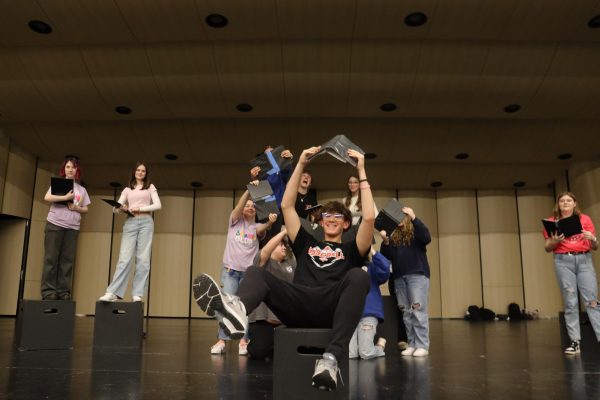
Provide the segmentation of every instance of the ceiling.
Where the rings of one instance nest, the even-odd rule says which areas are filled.
[[[354,0],[36,0],[0,0],[0,129],[18,146],[48,162],[59,162],[66,153],[80,155],[87,185],[106,188],[111,181],[124,182],[137,159],[148,162],[158,187],[166,189],[190,188],[190,181],[201,181],[206,189],[240,188],[248,179],[248,162],[267,144],[283,144],[297,154],[305,147],[319,144],[341,132],[377,158],[368,161],[367,171],[375,188],[423,189],[438,180],[444,188],[511,188],[516,181],[526,182],[526,187],[544,187],[573,163],[600,157],[600,28],[589,28],[590,20],[600,22],[600,0]],[[313,167],[316,188],[342,188],[352,168],[324,156]],[[53,28],[50,34],[34,33],[27,25],[32,20],[44,21]],[[405,25],[405,18],[416,11],[427,15],[426,23],[416,27]],[[214,29],[204,21],[211,14],[225,15],[228,26]],[[396,109],[386,113],[379,108],[386,103],[396,104]],[[507,114],[505,106],[518,103],[520,111]],[[130,115],[114,112],[119,105],[131,108]],[[237,111],[238,104],[251,104],[251,112]],[[570,160],[558,160],[558,154],[572,153]],[[175,162],[163,158],[169,153],[179,156]],[[466,160],[456,160],[457,153],[470,154]]]

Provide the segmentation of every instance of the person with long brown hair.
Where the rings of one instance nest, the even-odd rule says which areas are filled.
[[[395,291],[398,305],[402,313],[408,341],[408,347],[400,353],[404,356],[422,357],[429,355],[429,328],[428,305],[430,270],[426,254],[426,247],[431,241],[431,236],[427,227],[421,220],[417,218],[412,208],[403,207],[402,211],[407,215],[389,237],[385,231],[380,232],[384,240],[381,246],[381,253],[386,257],[391,260],[392,264]]]
[[[348,208],[351,213],[352,217],[352,226],[356,226],[359,224],[362,217],[362,208],[361,193],[359,189],[359,185],[360,181],[358,177],[354,175],[351,175],[348,180],[347,185],[347,191],[346,196],[342,199],[342,203]],[[378,213],[377,207],[374,204],[375,214],[376,216]]]
[[[570,192],[563,192],[558,195],[551,220],[555,221],[575,215],[579,217],[582,228],[581,233],[568,237],[556,232],[549,235],[544,229],[545,251],[554,253],[555,272],[562,295],[565,307],[564,316],[568,334],[571,341],[570,345],[563,351],[567,354],[580,354],[580,334],[579,315],[578,292],[582,296],[591,323],[597,338],[600,342],[600,305],[598,301],[598,288],[597,279],[590,251],[598,249],[598,240],[595,234],[595,229],[590,217],[582,213],[579,209],[575,195]]]
[[[123,228],[119,258],[113,278],[104,295],[99,298],[100,301],[108,302],[122,299],[127,288],[128,279],[134,257],[136,262],[136,267],[133,279],[132,290],[132,301],[141,301],[147,289],[150,266],[150,260],[154,226],[152,212],[161,210],[161,203],[155,186],[151,182],[148,168],[144,162],[138,162],[132,172],[128,186],[123,190],[118,201],[122,206],[113,210],[118,213],[130,212]]]
[[[41,295],[44,300],[71,300],[72,276],[75,259],[77,240],[80,227],[81,215],[88,212],[88,206],[91,202],[85,188],[80,185],[82,175],[79,158],[74,156],[66,156],[61,166],[59,175],[64,178],[73,180],[73,190],[64,195],[53,195],[49,188],[44,198],[45,201],[52,203],[48,214],[45,230],[44,251],[45,249],[41,283]]]

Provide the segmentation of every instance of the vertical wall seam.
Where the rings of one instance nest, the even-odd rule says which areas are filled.
[[[482,307],[485,307],[484,292],[483,266],[482,253],[481,237],[480,222],[480,218],[478,198],[478,191],[476,188],[475,191],[476,208],[477,230],[478,239],[479,253],[479,257],[480,275],[481,295]]]
[[[520,218],[518,198],[518,192],[516,188],[514,191],[515,197],[516,215],[517,219],[518,239],[519,246],[520,266],[522,282],[523,307],[523,308],[527,308],[525,288],[524,268],[523,251],[521,231]]]

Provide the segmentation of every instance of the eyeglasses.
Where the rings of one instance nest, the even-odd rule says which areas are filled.
[[[344,215],[343,214],[335,213],[323,213],[321,214],[322,218],[328,218],[343,219],[344,217]]]

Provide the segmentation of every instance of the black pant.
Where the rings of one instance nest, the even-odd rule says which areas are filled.
[[[249,337],[250,341],[247,348],[250,357],[254,359],[259,359],[272,358],[274,346],[274,330],[278,325],[271,324],[264,320],[260,320],[249,324]]]
[[[41,294],[43,299],[55,293],[59,298],[71,294],[72,284],[72,276],[76,253],[77,239],[79,231],[74,229],[68,229],[46,222],[44,244],[45,252],[42,270],[41,289]]]
[[[398,307],[394,307],[397,314],[398,328],[398,335],[397,340],[398,342],[402,341],[407,342],[408,340],[407,336],[406,329],[403,319],[403,313]],[[397,297],[395,291],[395,286],[394,281],[395,279],[391,273],[388,280],[388,287],[390,294],[393,298],[397,305]]]
[[[370,287],[369,274],[358,267],[351,270],[337,283],[329,286],[313,288],[294,284],[281,280],[262,268],[253,265],[246,272],[237,292],[248,313],[255,309],[263,300],[285,326],[289,327],[310,328],[332,328],[332,339],[325,350],[340,360],[347,356],[349,342],[362,315],[365,299]]]

